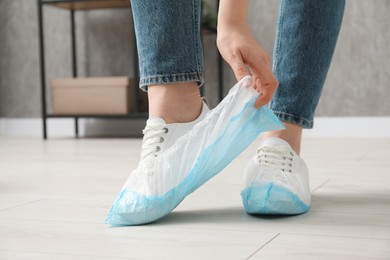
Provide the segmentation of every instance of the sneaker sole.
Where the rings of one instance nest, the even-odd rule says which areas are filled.
[[[272,183],[263,184],[253,185],[241,192],[242,199],[246,212],[250,214],[278,215],[292,215],[301,214],[306,212],[310,209],[310,205],[306,205],[300,198],[289,190],[282,186]]]

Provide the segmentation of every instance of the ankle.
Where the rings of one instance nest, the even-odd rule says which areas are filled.
[[[276,137],[284,140],[289,143],[292,148],[298,155],[300,154],[301,146],[302,131],[302,127],[296,125],[291,123],[283,122],[287,129],[283,130],[272,131],[264,133],[263,138]]]
[[[148,87],[149,109],[149,117],[159,117],[163,119],[168,123],[179,123],[190,122],[196,119],[200,115],[202,104],[199,88],[196,82],[184,82],[182,83],[178,83],[162,85],[152,85]]]

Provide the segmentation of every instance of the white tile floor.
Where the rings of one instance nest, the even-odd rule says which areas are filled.
[[[313,193],[313,206],[308,214],[290,217],[255,217],[247,215],[243,210],[239,194],[242,183],[242,168],[255,151],[255,144],[250,147],[219,175],[189,197],[169,216],[152,225],[133,227],[109,227],[103,223],[110,206],[132,168],[136,167],[141,139],[51,139],[45,142],[38,139],[10,139],[0,138],[0,259],[166,259],[390,259],[390,139],[330,139],[310,138],[304,139],[303,154],[311,170],[311,185]]]

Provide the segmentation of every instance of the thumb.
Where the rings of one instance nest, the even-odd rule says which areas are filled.
[[[250,71],[247,68],[243,61],[242,57],[238,55],[235,55],[234,58],[233,58],[228,62],[234,73],[237,80],[238,81],[248,75],[251,75]]]

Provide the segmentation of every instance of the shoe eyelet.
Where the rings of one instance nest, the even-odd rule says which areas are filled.
[[[164,132],[164,133],[168,133],[169,131],[169,129],[167,128],[163,128]]]
[[[162,137],[160,137],[160,143],[163,143],[164,142],[164,138]]]
[[[160,146],[157,146],[156,151],[157,152],[159,152],[161,150]]]

